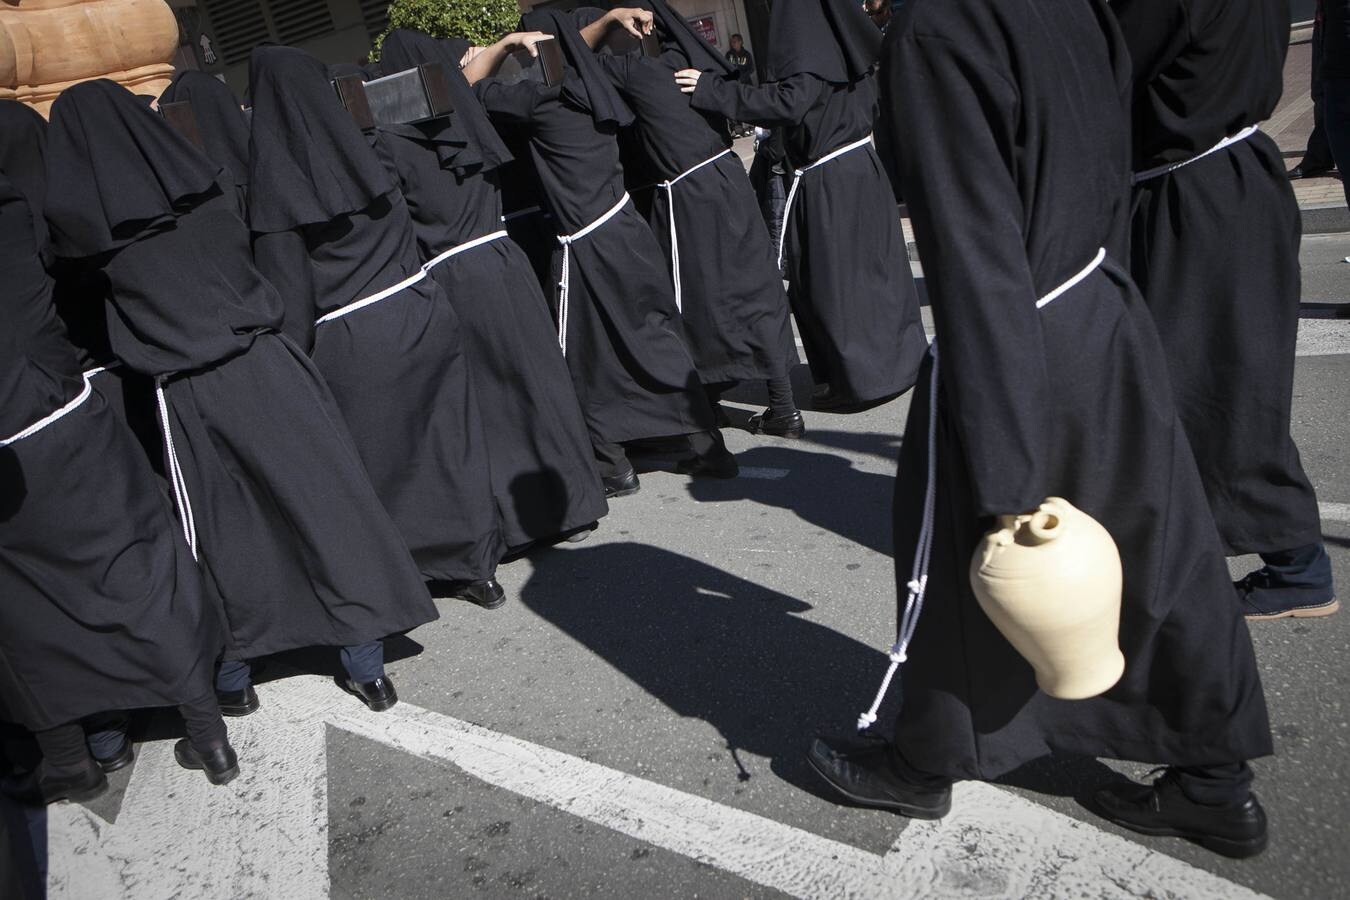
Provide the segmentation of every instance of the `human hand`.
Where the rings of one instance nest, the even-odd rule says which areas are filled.
[[[651,11],[638,8],[617,8],[610,11],[607,15],[610,21],[617,23],[635,37],[640,38],[651,33],[654,26],[654,16]]]
[[[531,57],[538,57],[537,45],[542,42],[554,39],[552,35],[542,32],[525,32],[512,35],[514,45],[516,49],[522,49],[527,51]]]
[[[686,69],[675,72],[674,77],[677,84],[682,92],[691,94],[695,91],[702,72],[696,69]]]

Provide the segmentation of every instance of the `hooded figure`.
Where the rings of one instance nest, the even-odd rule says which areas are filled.
[[[53,106],[48,155],[48,218],[58,251],[98,270],[108,283],[110,347],[122,365],[157,379],[159,421],[165,434],[166,462],[183,528],[228,627],[226,659],[235,661],[309,645],[342,645],[349,673],[360,687],[383,681],[381,637],[432,621],[437,613],[401,538],[378,499],[331,394],[311,361],[289,340],[277,334],[284,308],[275,290],[252,265],[247,230],[235,211],[235,200],[215,178],[219,171],[157,115],[112,81],[96,80],[68,88]],[[257,708],[245,667],[231,664],[217,676],[223,709],[239,715]]]
[[[777,0],[771,12],[766,84],[756,86],[742,83],[733,76],[710,74],[680,78],[695,109],[767,128],[784,127],[786,152],[794,174],[777,255],[787,265],[788,295],[818,391],[814,406],[819,409],[840,409],[877,404],[912,387],[927,343],[891,185],[870,140],[878,102],[872,73],[882,37],[855,0]]]
[[[5,790],[32,804],[97,794],[107,786],[102,769],[89,758],[80,719],[114,710],[179,705],[191,736],[179,753],[213,761],[212,780],[224,782],[238,770],[212,690],[213,665],[222,641],[216,614],[204,600],[199,571],[140,447],[81,369],[54,308],[53,284],[40,259],[48,248],[40,203],[44,194],[40,142],[15,150],[11,117],[38,115],[5,100],[0,110],[0,275],[6,287],[0,300],[4,325],[0,345],[0,597],[0,718],[20,722],[36,734],[45,759],[29,777],[5,785]],[[132,753],[122,736],[119,755],[123,766]]]
[[[253,109],[251,163],[255,189],[249,211],[257,264],[287,299],[285,332],[310,353],[331,388],[374,485],[427,580],[448,583],[449,594],[490,606],[499,605],[504,595],[493,578],[503,551],[499,511],[492,495],[489,455],[457,315],[434,280],[425,276],[408,208],[395,180],[338,99],[319,60],[293,48],[256,48],[249,63]]]
[[[793,400],[788,371],[796,359],[781,276],[744,166],[730,147],[727,122],[720,114],[695,111],[672,78],[673,72],[693,68],[732,78],[736,70],[662,0],[638,3],[653,12],[662,55],[648,59],[640,50],[601,53],[595,59],[637,116],[633,129],[645,169],[653,173],[656,187],[649,218],[671,268],[677,302],[700,377],[715,403],[720,388],[739,381],[765,379],[769,383],[771,408],[752,421],[752,428],[781,436],[800,436],[805,427]],[[589,44],[601,48],[608,32],[621,34],[618,15],[586,7],[572,13]]]
[[[224,82],[206,73],[194,69],[178,72],[169,86],[160,96],[160,102],[190,102],[204,144],[203,151],[208,158],[223,169],[232,183],[238,202],[238,212],[241,218],[246,218],[249,174],[248,163],[249,125],[238,99]]]
[[[1281,95],[1290,21],[1287,2],[1248,0],[1122,0],[1113,6],[1134,62],[1134,210],[1132,226],[1132,272],[1159,327],[1178,404],[1228,555],[1260,554],[1266,565],[1237,584],[1247,614],[1254,619],[1323,616],[1337,611],[1330,559],[1323,546],[1317,498],[1289,433],[1300,300],[1300,214],[1277,145],[1254,127],[1271,116]]]
[[[1265,846],[1265,819],[1251,794],[1247,760],[1273,751],[1266,710],[1251,640],[1237,607],[1193,458],[1174,406],[1156,328],[1128,274],[1106,249],[1125,208],[1128,60],[1106,2],[1044,4],[1038,0],[914,0],[892,22],[882,65],[883,119],[903,192],[912,211],[939,334],[910,408],[896,477],[894,555],[902,607],[897,658],[904,702],[895,722],[894,744],[846,749],[818,741],[808,758],[831,783],[856,801],[927,819],[946,814],[953,779],[992,780],[1051,752],[1142,761],[1172,766],[1154,787],[1118,782],[1097,795],[1098,807],[1119,823],[1154,834],[1182,834],[1228,855],[1251,855]],[[1119,550],[1123,573],[1118,640],[1126,665],[1116,685],[1087,699],[1057,699],[1039,690],[1032,668],[985,614],[971,589],[971,560],[995,516],[1031,512],[1050,496],[1063,498],[1104,525]],[[876,705],[859,723],[876,721]]]
[[[381,48],[387,75],[425,63],[443,63],[450,81],[454,110],[450,115],[414,125],[380,126],[376,149],[399,183],[413,221],[420,255],[458,314],[491,460],[491,478],[507,547],[515,551],[531,543],[590,526],[608,510],[586,430],[548,308],[526,257],[503,230],[498,171],[510,157],[456,63],[447,63],[435,38],[398,28],[387,36]]]
[[[546,9],[525,16],[521,27],[555,35],[566,63],[564,82],[550,87],[529,79],[510,83],[487,76],[499,66],[517,36],[509,36],[477,56],[469,68],[478,94],[494,123],[519,142],[519,156],[531,158],[558,233],[556,314],[559,335],[609,496],[636,492],[639,480],[621,444],[643,438],[688,434],[694,456],[681,464],[681,471],[733,477],[736,463],[722,442],[685,341],[661,249],[624,190],[616,133],[634,117],[579,34],[570,15]]]

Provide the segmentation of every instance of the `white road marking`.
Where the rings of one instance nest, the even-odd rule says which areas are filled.
[[[1350,503],[1322,502],[1318,504],[1320,516],[1322,520],[1327,521],[1350,522]]]
[[[154,898],[183,895],[199,898],[275,897],[296,900],[329,896],[325,727],[332,726],[434,762],[452,764],[488,783],[755,882],[800,898],[1041,897],[1136,897],[1250,900],[1260,894],[992,786],[972,783],[957,786],[953,813],[939,823],[911,822],[883,856],[406,703],[382,714],[369,713],[320,676],[297,676],[262,687],[263,709],[231,724],[231,737],[241,752],[242,776],[219,789],[173,763],[170,741],[143,745],[117,822],[110,825],[80,805],[58,804],[49,813],[49,897]]]
[[[767,480],[777,480],[785,478],[790,472],[790,470],[781,468],[769,467],[763,467],[741,466],[739,469],[739,477],[744,478]]]

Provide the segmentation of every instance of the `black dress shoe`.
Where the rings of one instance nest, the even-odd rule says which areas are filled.
[[[636,494],[640,489],[640,484],[638,476],[635,470],[630,468],[624,473],[614,476],[602,478],[607,500]]]
[[[372,711],[381,712],[389,709],[398,703],[398,699],[395,687],[391,679],[387,675],[383,675],[370,682],[358,683],[350,679],[344,679],[341,683],[345,690],[359,698]]]
[[[186,737],[176,742],[174,749],[175,759],[182,768],[193,770],[202,770],[213,785],[222,785],[234,779],[239,773],[238,760],[235,752],[228,742],[214,745],[204,753],[195,749]]]
[[[216,697],[221,715],[229,717],[243,717],[251,714],[260,708],[260,701],[252,685],[248,685],[245,689],[238,691],[216,691]]]
[[[564,540],[568,543],[578,543],[583,542],[589,538],[598,528],[598,522],[594,522],[566,535]]]
[[[1173,770],[1167,769],[1151,786],[1130,782],[1109,785],[1097,791],[1093,798],[1097,812],[1109,821],[1141,834],[1184,838],[1227,857],[1240,858],[1255,856],[1264,850],[1268,842],[1266,814],[1255,795],[1251,793],[1244,802],[1231,806],[1212,806],[1195,803],[1183,793]]]
[[[771,410],[765,410],[765,412],[752,417],[749,422],[750,433],[767,435],[793,439],[801,438],[805,432],[804,420],[800,412],[794,410],[791,414],[777,417],[771,415]]]
[[[1328,174],[1333,170],[1334,166],[1322,167],[1313,167],[1300,163],[1287,172],[1289,179],[1293,180],[1322,177]]]
[[[6,776],[0,783],[0,791],[15,800],[26,805],[40,807],[62,800],[82,802],[96,798],[107,790],[108,782],[102,769],[91,758],[86,765],[75,771],[51,773],[45,762],[40,762],[35,770],[19,775]]]
[[[951,807],[951,780],[926,775],[922,781],[901,770],[895,753],[888,744],[878,741],[859,743],[832,741],[817,737],[808,751],[808,761],[814,770],[845,798],[860,806],[888,810],[916,819],[938,819],[947,814]]]
[[[697,477],[708,477],[722,479],[733,479],[739,475],[739,466],[734,455],[721,444],[706,454],[685,459],[679,462],[676,467],[676,473]]]
[[[450,599],[456,599],[472,603],[485,609],[496,609],[502,606],[506,601],[505,591],[495,579],[484,579],[482,580],[458,582],[453,583],[448,595]]]
[[[96,758],[96,762],[104,773],[112,773],[124,768],[132,763],[135,757],[133,745],[130,740],[124,738],[121,748],[116,754],[107,758]]]

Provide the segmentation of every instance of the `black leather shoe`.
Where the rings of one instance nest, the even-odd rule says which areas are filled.
[[[107,790],[108,782],[102,769],[91,759],[84,767],[75,771],[50,774],[45,762],[40,762],[36,769],[22,775],[8,776],[0,781],[0,791],[18,802],[31,806],[43,806],[62,800],[82,802],[96,798]]]
[[[750,433],[768,435],[791,439],[801,438],[806,431],[803,418],[800,411],[795,411],[789,415],[776,417],[770,415],[771,410],[765,410],[765,412],[752,417],[749,422]]]
[[[96,758],[96,762],[104,773],[112,773],[124,768],[132,763],[135,757],[133,745],[130,740],[124,738],[122,746],[118,752],[109,758]]]
[[[349,679],[344,680],[343,686],[346,690],[359,698],[372,711],[381,712],[389,709],[398,703],[398,699],[395,687],[392,680],[385,674],[371,682],[359,683]]]
[[[696,456],[680,461],[676,467],[676,473],[697,477],[708,477],[722,479],[733,479],[739,475],[739,468],[735,455],[720,444],[710,452],[700,456]]]
[[[634,494],[640,490],[640,483],[636,471],[630,468],[627,472],[618,475],[603,478],[606,499],[613,499]]]
[[[1109,785],[1097,791],[1093,798],[1099,814],[1109,821],[1141,834],[1184,838],[1222,855],[1233,858],[1244,858],[1257,855],[1266,848],[1268,840],[1266,815],[1255,795],[1251,793],[1243,803],[1232,806],[1209,806],[1195,803],[1183,793],[1173,770],[1168,769],[1150,785],[1129,782]]]
[[[853,803],[861,806],[888,810],[915,819],[939,819],[951,811],[951,781],[930,777],[924,785],[910,778],[899,769],[893,749],[884,742],[849,743],[816,738],[808,751],[808,761],[812,768],[838,792]]]
[[[581,543],[588,539],[598,528],[598,522],[594,522],[572,532],[565,537],[566,543]]]
[[[474,581],[462,582],[455,582],[449,594],[450,598],[469,602],[488,610],[496,609],[502,606],[506,601],[505,591],[494,578]]]
[[[239,773],[238,760],[235,752],[228,742],[214,745],[204,753],[197,751],[186,737],[176,742],[174,749],[175,759],[182,768],[204,771],[208,780],[215,785],[223,785],[234,779]]]
[[[1289,179],[1293,180],[1322,177],[1330,173],[1334,167],[1311,167],[1300,163],[1287,172]]]
[[[250,685],[241,691],[216,691],[216,696],[221,715],[229,717],[241,717],[249,715],[257,711],[260,707],[260,702],[253,686]]]

